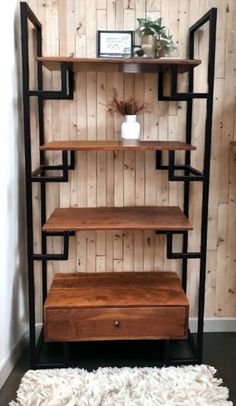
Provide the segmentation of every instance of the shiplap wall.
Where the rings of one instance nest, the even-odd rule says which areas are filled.
[[[235,24],[236,18],[236,0],[115,0],[28,0],[30,5],[43,25],[43,55],[96,56],[96,29],[136,29],[136,18],[147,16],[154,18],[162,16],[164,25],[168,26],[178,46],[175,55],[185,57],[188,28],[211,7],[218,7],[213,134],[210,192],[206,295],[206,316],[236,316],[236,153],[229,143],[234,139],[236,56],[235,50],[236,38]],[[110,110],[110,103],[115,95],[119,100],[133,95],[141,102],[145,102],[145,111],[140,117],[142,138],[146,140],[184,139],[186,106],[184,102],[177,103],[157,102],[157,78],[155,74],[81,73],[76,75],[76,90],[74,101],[45,101],[45,128],[47,140],[66,139],[119,139],[121,118]],[[70,183],[47,184],[47,211],[49,215],[55,207],[158,205],[182,205],[182,185],[178,183],[167,183],[167,174],[155,170],[155,158],[153,152],[107,152],[78,152],[75,171],[70,171]],[[70,258],[66,262],[49,262],[49,284],[54,272],[84,272],[158,270],[170,270],[180,272],[180,261],[167,260],[165,254],[165,237],[156,235],[151,231],[123,232],[81,232],[70,239]],[[200,170],[202,166],[205,102],[195,100],[194,104],[193,127],[193,143],[199,147],[193,154],[193,162]],[[198,250],[199,244],[201,198],[201,186],[198,182],[191,185],[191,200],[190,219],[196,229],[190,233],[190,249]],[[195,56],[203,59],[203,63],[196,71],[195,90],[206,90],[206,80],[207,28],[198,34]],[[197,302],[199,260],[191,260],[189,264],[188,293],[191,303],[191,315],[196,314]],[[39,203],[39,186],[34,184],[35,228],[35,250],[39,250],[40,238],[36,230],[40,230]],[[45,88],[59,88],[59,76],[45,71]],[[59,252],[62,244],[55,238],[49,241],[48,248],[51,252]],[[32,123],[33,135],[37,132],[37,117],[34,100],[32,103]],[[40,264],[37,264],[37,303],[40,307]],[[38,159],[37,139],[33,136],[33,162],[36,167]],[[60,160],[60,153],[48,153],[48,159],[51,163]],[[184,90],[187,80],[183,74],[178,85]],[[34,71],[30,80],[34,84]],[[176,248],[181,243],[176,240]]]

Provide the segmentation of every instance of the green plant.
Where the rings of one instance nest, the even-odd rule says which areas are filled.
[[[169,35],[168,31],[165,26],[162,31],[156,41],[156,48],[159,53],[162,49],[165,53],[169,53],[173,50],[177,48],[176,45],[173,40],[173,36],[171,35]]]
[[[139,26],[136,30],[136,31],[140,36],[147,35],[153,35],[160,34],[165,27],[163,26],[161,26],[161,18],[154,20],[154,21],[148,18],[138,18],[137,20],[139,24]]]
[[[127,115],[135,115],[142,111],[144,108],[144,104],[138,104],[134,97],[131,97],[127,100],[123,101],[118,101],[114,96],[113,101],[113,110],[117,112],[124,116]]]
[[[161,21],[162,19],[160,18],[154,21],[148,18],[138,18],[137,20],[139,24],[139,26],[136,30],[136,31],[140,36],[149,35],[153,35],[156,39],[156,48],[159,53],[163,49],[164,53],[168,53],[173,50],[177,48],[173,40],[173,36],[169,34],[169,31],[166,26],[162,26]]]

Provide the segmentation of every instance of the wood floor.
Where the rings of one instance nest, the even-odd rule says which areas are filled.
[[[228,387],[230,391],[230,399],[236,405],[236,388],[235,384],[236,368],[236,333],[206,333],[204,337],[204,363],[214,366],[218,371],[217,375],[223,379],[224,385]],[[9,402],[15,398],[17,389],[20,382],[21,378],[28,368],[28,349],[26,349],[0,392],[0,406],[7,406]],[[143,357],[138,356],[138,359],[130,358],[126,361],[123,359],[119,358],[119,366],[150,366],[150,361],[148,361]],[[91,360],[88,361],[87,369],[95,368],[101,365],[98,357],[97,359],[93,359],[93,365],[91,365]],[[114,366],[114,359],[111,360],[111,365]]]

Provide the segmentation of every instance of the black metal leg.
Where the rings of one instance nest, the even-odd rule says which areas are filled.
[[[26,193],[27,223],[27,240],[28,276],[28,284],[29,306],[30,348],[30,367],[34,368],[35,364],[36,354],[35,318],[35,290],[34,267],[34,262],[32,257],[33,251],[33,219],[32,196],[31,171],[31,139],[30,116],[30,106],[28,93],[29,91],[29,67],[28,62],[29,58],[28,49],[28,18],[37,28],[37,30],[41,30],[41,25],[31,11],[26,3],[20,3],[21,11],[21,37],[22,59],[23,91],[24,119],[24,138],[25,160]]]
[[[214,81],[215,59],[216,29],[217,8],[213,8],[208,12],[199,21],[190,28],[190,57],[193,57],[194,53],[194,33],[203,25],[209,21],[209,45],[208,68],[208,84],[207,107],[205,127],[205,143],[204,166],[204,177],[203,184],[202,205],[201,230],[201,248],[200,271],[199,293],[198,308],[198,325],[197,342],[198,362],[202,363],[203,341],[204,308],[205,298],[205,287],[206,265],[207,237],[208,215],[209,184],[210,168],[211,142],[212,120],[213,101]]]
[[[65,342],[63,344],[63,357],[65,366],[68,367],[70,364],[69,347],[69,343]]]
[[[28,21],[29,19],[35,28],[36,44],[36,50],[37,56],[42,56],[42,28],[40,23],[26,2],[21,2],[20,6],[21,14],[21,34],[23,89],[24,123],[25,163],[26,189],[27,221],[28,266],[28,283],[29,305],[30,333],[30,367],[35,369],[43,337],[41,333],[38,345],[36,344],[35,325],[35,289],[34,266],[34,260],[42,260],[42,298],[44,303],[47,293],[47,260],[52,259],[68,259],[68,241],[70,233],[64,234],[64,253],[56,255],[47,254],[47,235],[42,232],[42,243],[41,254],[35,255],[33,251],[33,218],[32,195],[32,182],[39,180],[32,175],[31,160],[31,137],[30,114],[30,96],[38,96],[39,144],[44,145],[44,103],[43,99],[48,98],[64,98],[69,99],[73,98],[73,75],[66,64],[61,64],[61,82],[62,90],[57,92],[53,91],[49,92],[43,90],[43,79],[42,64],[38,62],[37,69],[37,81],[38,89],[35,91],[31,91],[29,85],[29,61],[28,38]],[[44,182],[48,180],[45,175],[45,169],[50,169],[45,164],[45,155],[44,151],[40,151],[40,168],[41,213],[41,225],[43,226],[46,220],[46,186]],[[62,154],[63,161],[61,167],[63,175],[58,181],[68,181],[68,168],[73,169],[75,163],[74,152],[71,152],[71,166],[68,165],[68,154],[64,150]]]
[[[169,340],[165,340],[164,343],[163,360],[163,362],[164,366],[168,366],[170,362],[170,351],[171,341]]]

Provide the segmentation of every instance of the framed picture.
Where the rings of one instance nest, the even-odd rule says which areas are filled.
[[[134,35],[133,31],[97,31],[97,57],[130,57],[132,56],[134,41],[133,42]]]

